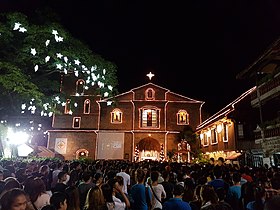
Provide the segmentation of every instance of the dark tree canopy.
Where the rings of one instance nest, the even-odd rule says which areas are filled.
[[[67,96],[62,97],[59,91],[60,83],[60,75],[72,72],[79,78],[83,78],[86,83],[86,89],[92,86],[96,87],[96,93],[104,97],[108,97],[113,96],[116,92],[117,80],[116,73],[117,69],[115,64],[104,59],[101,56],[94,53],[83,43],[75,38],[57,22],[51,20],[53,14],[45,15],[41,15],[31,18],[21,13],[2,13],[0,17],[0,95],[0,116],[1,120],[5,120],[9,118],[25,118],[22,116],[50,116],[55,111],[54,107],[58,105],[62,105]]]

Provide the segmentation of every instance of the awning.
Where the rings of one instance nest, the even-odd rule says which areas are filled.
[[[155,139],[150,137],[147,137],[143,139],[138,143],[138,147],[139,151],[145,150],[149,150],[160,151],[160,146],[159,142]]]
[[[236,153],[234,154],[233,154],[225,158],[227,160],[234,160],[238,158],[238,157],[242,155],[242,153]]]

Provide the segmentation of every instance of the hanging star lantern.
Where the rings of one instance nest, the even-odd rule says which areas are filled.
[[[31,48],[31,53],[34,57],[36,54],[37,53],[35,48]]]
[[[154,74],[150,72],[150,73],[145,76],[149,77],[150,81],[154,75],[155,76]]]

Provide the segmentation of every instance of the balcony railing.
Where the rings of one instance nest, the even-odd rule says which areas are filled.
[[[258,87],[258,88],[260,95],[260,99],[263,100],[264,100],[274,94],[278,92],[279,94],[280,90],[280,73],[278,73],[270,80],[265,83],[264,83]],[[251,104],[253,105],[258,103],[257,94],[256,90],[251,96]]]
[[[280,124],[276,124],[278,125],[269,126],[264,129],[264,140],[270,138],[276,137],[280,137]],[[260,130],[256,130],[254,131],[255,135],[255,140],[258,141],[262,140],[261,130],[260,132]]]

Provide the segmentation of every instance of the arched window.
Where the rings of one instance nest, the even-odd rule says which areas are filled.
[[[90,112],[90,100],[88,99],[87,98],[84,102],[84,114],[89,114]]]
[[[89,153],[89,151],[85,149],[80,149],[76,151],[76,159],[88,157]]]
[[[84,89],[85,81],[81,79],[79,79],[78,81],[77,79],[76,86],[76,94],[79,95],[83,95],[84,93]]]
[[[155,98],[155,92],[152,88],[148,88],[145,92],[145,99],[148,100],[154,100]]]
[[[73,117],[73,128],[80,128],[81,117]]]
[[[121,110],[116,108],[117,109],[114,109],[111,113],[111,123],[122,123],[122,114],[123,114]]]
[[[183,110],[179,110],[177,114],[177,125],[188,125],[189,123],[189,113],[188,115],[187,111]]]
[[[69,114],[71,110],[71,105],[70,107],[71,99],[67,99],[66,101],[65,108],[64,114],[65,112],[65,114]]]
[[[160,109],[159,109],[156,107],[144,107],[142,108],[141,108],[139,112],[140,112],[140,127],[145,128],[159,128],[159,123]]]

